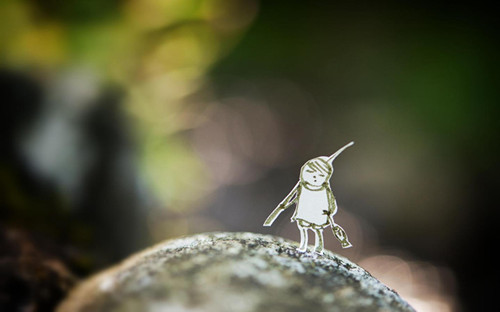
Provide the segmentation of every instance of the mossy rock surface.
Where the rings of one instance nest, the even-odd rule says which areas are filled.
[[[311,253],[297,253],[297,244],[278,237],[251,233],[208,233],[167,241],[154,246],[129,258],[120,264],[82,282],[58,308],[58,312],[101,311],[223,311],[237,312],[242,311],[337,311],[341,312],[358,311],[414,311],[399,295],[381,283],[360,267],[343,257],[327,251],[321,256]]]

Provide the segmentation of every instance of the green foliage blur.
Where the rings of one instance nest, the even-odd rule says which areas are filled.
[[[256,11],[255,3],[249,2],[250,6],[242,7],[246,1],[158,1],[154,0],[138,1],[7,1],[1,3],[0,63],[4,65],[48,77],[67,69],[82,68],[92,71],[98,81],[107,84],[116,84],[126,91],[126,110],[131,115],[141,142],[142,165],[150,183],[163,202],[179,210],[190,208],[205,195],[208,182],[199,162],[189,146],[176,133],[192,126],[189,116],[196,113],[197,108],[186,107],[185,97],[198,90],[205,83],[205,74],[217,60],[228,52],[251,21]],[[200,181],[199,186],[193,191],[198,184],[189,184],[189,195],[185,184],[193,180]]]

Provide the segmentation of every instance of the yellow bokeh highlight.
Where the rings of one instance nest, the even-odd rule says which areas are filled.
[[[67,48],[65,42],[66,31],[59,23],[47,23],[39,26],[32,25],[15,38],[7,50],[6,57],[12,64],[28,64],[32,66],[43,67],[50,67],[64,64],[67,54]]]
[[[125,5],[123,11],[127,20],[136,27],[142,30],[150,30],[155,29],[176,23],[188,19],[192,19],[196,17],[196,13],[200,0],[130,0]]]
[[[152,138],[147,140],[147,144],[143,151],[144,155],[143,170],[152,187],[161,201],[172,211],[185,211],[196,207],[200,207],[200,203],[210,192],[212,188],[210,181],[199,159],[194,154],[190,147],[181,140],[177,138],[173,138],[162,140]]]

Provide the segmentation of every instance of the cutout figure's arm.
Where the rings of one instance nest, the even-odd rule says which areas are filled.
[[[339,225],[334,222],[333,215],[336,214],[337,210],[337,204],[334,196],[330,189],[328,192],[329,204],[328,218],[330,224],[333,232],[333,234],[341,243],[342,248],[348,248],[352,247],[352,245],[349,241],[346,233],[344,229]]]
[[[300,183],[299,181],[294,187],[290,193],[286,196],[284,200],[280,202],[280,203],[267,218],[264,224],[264,226],[271,226],[272,224],[279,215],[280,213],[286,209],[292,204],[294,203],[297,197],[297,193]]]
[[[328,194],[329,210],[329,215],[333,217],[337,212],[337,205],[336,200],[334,196],[332,191],[330,190],[328,190]]]

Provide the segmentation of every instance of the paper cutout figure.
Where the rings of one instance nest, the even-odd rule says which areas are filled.
[[[351,142],[346,145],[330,156],[322,156],[309,160],[302,166],[299,181],[292,190],[265,221],[264,226],[270,226],[282,212],[293,204],[296,204],[296,209],[290,221],[296,222],[300,232],[300,244],[299,251],[304,252],[307,250],[308,240],[308,229],[314,230],[315,236],[315,251],[321,255],[324,249],[323,232],[324,228],[331,226],[334,236],[340,241],[343,248],[348,248],[352,246],[348,239],[347,235],[343,228],[334,222],[333,216],[337,211],[337,206],[336,201],[330,186],[330,179],[333,172],[333,162],[337,156],[347,148],[355,143]]]

